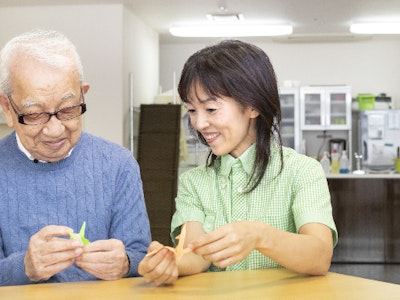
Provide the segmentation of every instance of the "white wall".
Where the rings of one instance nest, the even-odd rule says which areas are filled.
[[[88,111],[85,115],[85,130],[123,145],[129,148],[129,72],[134,76],[134,104],[137,108],[142,103],[151,103],[160,83],[164,91],[172,88],[173,72],[176,72],[177,82],[184,63],[191,54],[205,46],[206,42],[173,44],[161,43],[159,48],[158,34],[136,17],[132,11],[119,4],[69,5],[1,7],[0,12],[0,41],[1,45],[17,34],[35,28],[49,28],[59,30],[67,34],[76,45],[83,61],[86,81],[92,85],[87,95]],[[280,83],[287,79],[300,79],[303,85],[316,84],[350,84],[354,98],[358,93],[377,93],[385,92],[394,99],[396,108],[400,108],[400,38],[375,38],[371,40],[348,42],[324,43],[290,43],[256,42],[270,57],[274,65]]]
[[[138,69],[147,64],[158,63],[158,38],[156,33],[141,22],[121,4],[69,5],[1,7],[0,12],[0,44],[4,45],[9,39],[20,33],[36,28],[56,29],[66,34],[75,43],[82,59],[85,75],[85,80],[92,85],[85,99],[88,105],[88,111],[84,116],[85,130],[94,134],[128,147],[129,128],[125,127],[128,105],[128,92],[127,73],[131,72],[138,73]],[[134,86],[139,87],[135,93],[135,98],[139,101],[146,101],[156,94],[158,83],[158,72],[153,74],[143,73],[135,77]],[[133,51],[124,51],[129,48]]]
[[[395,108],[400,109],[400,38],[376,38],[369,40],[362,40],[350,42],[310,43],[287,43],[265,42],[254,42],[268,54],[274,66],[280,85],[285,80],[300,80],[302,85],[325,84],[349,84],[352,88],[352,96],[356,97],[358,93],[368,93],[377,94],[384,92],[395,101]],[[185,60],[194,52],[204,47],[206,43],[166,44],[160,44],[160,83],[165,91],[172,88],[172,73],[176,70],[178,79]]]
[[[122,83],[123,81],[124,99],[125,99],[123,108],[124,128],[124,132],[130,133],[130,105],[129,99],[130,95],[130,73],[133,77],[133,104],[135,108],[140,107],[140,104],[146,104],[153,103],[154,97],[158,92],[159,84],[159,37],[157,33],[146,25],[139,19],[128,9],[124,9],[124,30],[123,53],[124,57],[123,74]],[[137,115],[135,115],[134,124],[134,133],[137,137],[139,125]],[[130,134],[124,135],[124,145],[130,147]]]

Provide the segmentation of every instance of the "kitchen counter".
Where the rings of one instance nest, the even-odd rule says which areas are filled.
[[[348,174],[329,174],[325,176],[329,179],[368,179],[373,178],[392,179],[400,179],[400,174],[398,173],[375,173],[357,174],[350,173]]]

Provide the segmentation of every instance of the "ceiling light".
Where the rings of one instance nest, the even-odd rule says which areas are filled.
[[[350,26],[350,32],[358,34],[400,34],[400,23],[355,23]]]
[[[170,33],[175,36],[184,37],[234,37],[257,36],[272,36],[287,35],[292,33],[293,29],[291,25],[278,25],[256,24],[217,24],[211,25],[207,25],[187,26],[178,26],[170,28]]]

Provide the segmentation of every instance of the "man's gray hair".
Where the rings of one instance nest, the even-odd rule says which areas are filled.
[[[19,55],[29,56],[39,61],[44,62],[52,66],[59,67],[75,65],[81,84],[83,81],[83,69],[80,57],[74,44],[64,35],[58,31],[50,30],[39,30],[41,29],[27,32],[13,38],[4,46],[0,53],[0,92],[9,95],[12,93],[12,89],[10,79],[10,66],[14,59],[18,59]]]

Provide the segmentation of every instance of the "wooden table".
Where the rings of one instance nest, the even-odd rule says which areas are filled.
[[[129,299],[224,299],[308,299],[321,299],[325,300],[334,299],[400,299],[400,285],[393,284],[334,273],[329,273],[325,276],[308,276],[296,274],[283,269],[271,269],[269,270],[245,271],[238,271],[214,273],[205,273],[181,278],[171,286],[158,287],[144,282],[142,278],[132,278],[113,281],[98,281],[73,283],[39,284],[19,286],[0,287],[0,299],[21,300],[30,299],[50,300],[65,299],[73,300]]]

